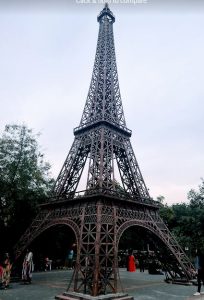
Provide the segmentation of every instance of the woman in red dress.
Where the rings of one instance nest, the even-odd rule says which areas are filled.
[[[130,272],[135,272],[136,270],[135,258],[133,254],[133,251],[131,250],[129,250],[128,263],[127,270]]]

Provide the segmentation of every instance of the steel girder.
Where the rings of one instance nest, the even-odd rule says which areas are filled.
[[[188,279],[192,279],[194,276],[194,267],[185,253],[180,246],[163,221],[160,217],[157,210],[153,210],[143,207],[142,209],[138,209],[138,207],[132,208],[124,208],[120,207],[118,211],[120,225],[117,232],[118,236],[117,237],[117,241],[119,241],[121,236],[125,230],[131,226],[139,226],[145,228],[150,231],[162,241],[163,243],[171,252],[176,259],[177,263],[180,267],[180,271],[177,267],[179,274],[177,274],[181,277],[185,277]],[[176,266],[171,265],[173,271]]]
[[[109,197],[105,198],[99,195],[99,197],[94,198],[84,201],[83,197],[77,200],[55,207],[55,205],[50,204],[49,208],[43,208],[41,212],[34,221],[16,246],[15,250],[17,256],[40,234],[51,227],[60,224],[64,224],[72,228],[76,236],[77,250],[77,255],[76,264],[73,276],[69,286],[69,291],[72,291],[96,296],[102,294],[121,292],[122,289],[118,272],[118,248],[120,239],[125,230],[133,226],[140,226],[153,233],[170,251],[176,259],[179,268],[176,268],[172,263],[171,270],[176,270],[175,275],[189,279],[194,277],[193,267],[191,263],[159,216],[156,209],[153,210],[144,204],[135,204],[132,200],[130,203],[123,201],[115,200]]]
[[[113,30],[113,19],[110,18],[106,12],[99,20],[100,25],[99,30],[96,53],[95,60],[92,77],[88,94],[84,109],[80,123],[79,127],[101,120],[105,120],[111,123],[114,123],[122,126],[126,126],[120,93],[117,69],[115,53]],[[108,8],[108,13],[112,14],[109,9]]]
[[[149,201],[150,197],[135,156],[129,138],[119,132],[117,128],[113,129],[108,126],[101,126],[99,125],[88,131],[79,135],[75,138],[74,142],[56,182],[54,192],[56,196],[60,196],[67,195],[72,192],[75,192],[81,177],[87,158],[89,159],[88,168],[88,176],[86,190],[93,189],[103,189],[116,190],[115,171],[116,163],[119,170],[124,192],[134,197],[143,202]]]
[[[79,224],[80,220],[79,220],[78,216],[81,215],[81,210],[80,206],[71,206],[67,208],[64,207],[56,208],[49,209],[51,208],[42,208],[39,213],[25,232],[21,237],[17,243],[14,248],[15,259],[18,259],[24,250],[43,232],[53,226],[60,224],[64,224],[70,226],[74,232],[76,237],[77,242],[79,239]]]
[[[80,232],[81,232],[79,244],[82,246],[78,250],[78,256],[72,284],[69,289],[78,292],[88,294],[95,296],[102,294],[115,293],[118,291],[118,279],[117,258],[116,239],[115,212],[115,208],[110,206],[105,206],[100,200],[94,203],[90,203],[85,204],[83,213]]]
[[[126,126],[120,93],[116,61],[113,32],[113,23],[115,19],[112,13],[106,5],[99,16],[98,19],[100,25],[95,60],[91,82],[80,124],[75,130],[75,139],[55,184],[54,191],[55,196],[66,196],[71,193],[75,193],[81,177],[87,158],[89,158],[87,184],[86,189],[103,189],[116,190],[115,166],[117,160],[117,164],[120,174],[124,192],[135,197],[141,201],[149,201],[150,197],[144,182],[129,139],[131,132]]]
[[[59,196],[60,195],[62,196],[75,191],[78,185],[84,166],[86,161],[90,146],[89,138],[87,136],[85,137],[81,136],[75,138],[69,153],[55,183],[54,190],[54,194]],[[88,141],[88,146],[87,144]]]

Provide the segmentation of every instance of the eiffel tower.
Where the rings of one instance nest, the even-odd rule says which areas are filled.
[[[74,141],[63,166],[55,183],[52,199],[41,205],[40,212],[15,247],[16,258],[42,233],[50,228],[59,224],[64,224],[70,227],[75,234],[77,247],[77,256],[75,269],[68,291],[95,296],[106,294],[123,292],[121,287],[118,268],[118,249],[120,239],[125,230],[133,226],[139,226],[152,234],[165,246],[170,258],[165,264],[167,272],[172,279],[178,277],[190,280],[193,276],[193,266],[158,214],[159,206],[157,202],[152,200],[144,181],[130,141],[132,132],[126,126],[119,86],[115,52],[113,30],[114,16],[107,3],[97,18],[99,25],[99,30],[95,60],[92,76],[87,98],[79,126],[74,129]],[[86,165],[89,168],[85,191],[77,192],[78,185]],[[117,171],[120,178],[120,185],[116,179]]]

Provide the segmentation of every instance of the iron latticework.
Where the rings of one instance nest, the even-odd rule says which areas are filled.
[[[75,138],[61,171],[56,181],[53,192],[53,199],[41,206],[41,211],[28,229],[15,248],[17,256],[40,234],[49,228],[58,224],[65,224],[72,228],[76,236],[77,248],[77,257],[76,264],[69,290],[94,296],[110,293],[116,293],[122,290],[119,279],[117,256],[120,238],[126,229],[132,226],[139,226],[144,228],[160,239],[176,259],[178,267],[174,273],[170,271],[176,268],[169,264],[168,269],[170,275],[184,277],[189,279],[193,276],[192,265],[164,223],[159,216],[157,203],[151,199],[140,170],[130,142],[131,132],[126,126],[119,87],[115,53],[113,31],[114,16],[107,4],[98,16],[99,32],[95,60],[92,77],[87,99],[79,126],[74,129]],[[81,193],[76,192],[86,162],[88,167],[86,190]],[[116,169],[119,170],[121,185],[116,181]]]
[[[150,200],[149,194],[144,182],[130,142],[131,131],[126,126],[119,86],[114,44],[113,29],[113,25],[115,18],[107,6],[102,11],[98,17],[99,27],[99,31],[96,54],[92,77],[87,99],[79,126],[74,131],[75,138],[69,154],[60,173],[56,182],[54,191],[57,196],[63,196],[75,192],[87,158],[89,159],[87,185],[86,190],[108,189],[112,192],[117,190],[117,184],[115,178],[115,164],[117,163],[121,178],[124,193],[131,195],[131,197],[135,197],[140,201],[146,201]]]

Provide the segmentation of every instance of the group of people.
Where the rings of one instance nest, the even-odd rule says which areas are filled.
[[[204,254],[199,250],[197,250],[195,260],[195,265],[197,281],[197,292],[194,293],[194,296],[197,296],[204,295],[204,292],[201,292],[201,288],[202,282],[204,286]],[[133,254],[133,250],[131,248],[128,252],[127,261],[127,271],[131,272],[135,272],[136,270],[136,262],[135,258]],[[144,268],[142,264],[142,270],[139,271],[144,271]]]
[[[0,261],[0,278],[1,288],[6,289],[9,287],[12,266],[9,255],[8,253],[5,253],[3,257]],[[201,292],[201,283],[203,283],[204,285],[204,256],[201,252],[200,250],[197,250],[195,261],[195,265],[197,280],[197,291],[194,295],[194,296],[198,296],[204,293]],[[27,250],[23,261],[22,272],[22,279],[23,283],[27,283],[30,284],[32,279],[32,273],[34,269],[33,258],[33,253],[28,248]],[[127,261],[127,271],[131,272],[135,272],[136,270],[136,261],[131,248],[128,252]],[[72,248],[68,253],[67,260],[67,264],[68,268],[72,268],[73,258],[74,252]]]
[[[5,289],[7,289],[9,286],[11,274],[12,266],[9,255],[10,254],[6,253],[0,259],[0,288]],[[32,280],[32,273],[34,270],[33,258],[33,254],[31,250],[27,249],[23,260],[22,269],[22,282],[25,284],[30,284]],[[72,269],[73,267],[73,259],[74,253],[73,249],[68,250],[67,261],[67,265],[68,269]],[[46,257],[44,262],[45,264],[45,271],[49,270],[50,272],[51,268],[51,265],[52,261],[47,257]]]
[[[6,289],[9,287],[11,275],[12,266],[9,255],[8,253],[5,253],[3,257],[0,260],[0,285],[1,289]],[[22,272],[22,281],[25,283],[31,283],[33,267],[33,254],[31,251],[27,250],[23,261]]]

